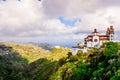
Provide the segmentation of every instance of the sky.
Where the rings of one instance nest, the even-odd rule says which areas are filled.
[[[115,31],[115,38],[116,40],[120,40],[120,34],[119,36],[120,30],[120,4],[120,0],[0,0],[0,42],[5,41],[25,42],[29,42],[48,43],[54,45],[70,46],[74,46],[75,45],[79,42],[83,42],[85,37],[92,32],[95,27],[100,33],[105,34],[106,28],[112,25],[114,27]]]

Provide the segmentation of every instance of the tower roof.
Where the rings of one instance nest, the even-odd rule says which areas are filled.
[[[110,26],[110,30],[114,30],[113,26]]]
[[[91,33],[94,34],[98,34],[99,33],[96,28],[95,28],[93,32]]]

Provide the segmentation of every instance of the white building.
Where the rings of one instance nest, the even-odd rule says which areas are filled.
[[[73,55],[77,54],[78,51],[81,50],[84,52],[87,52],[87,49],[92,48],[98,48],[102,46],[104,42],[107,42],[115,40],[114,39],[114,30],[113,26],[110,26],[108,29],[107,27],[106,34],[103,35],[99,34],[100,33],[96,30],[98,29],[93,29],[95,30],[91,33],[93,34],[88,35],[85,39],[84,41],[84,45],[82,47],[78,45],[73,47],[72,46],[73,50],[73,54],[72,52]]]
[[[87,47],[84,46],[84,44],[80,43],[79,42],[77,46],[73,46],[72,49],[72,55],[76,55],[80,49],[81,52],[82,50],[84,54],[86,51],[87,53]]]

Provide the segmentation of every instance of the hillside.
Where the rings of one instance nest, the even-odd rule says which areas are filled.
[[[120,45],[119,43],[111,42],[107,42],[109,43],[105,43],[104,46],[103,50],[101,52],[101,49],[93,49],[87,53],[86,54],[80,53],[79,54],[74,56],[70,56],[69,58],[65,59],[63,59],[64,65],[63,63],[61,67],[59,67],[59,68],[50,78],[50,80],[120,80]]]
[[[64,57],[67,57],[67,53],[71,50],[70,49],[64,48],[63,47],[58,49],[52,49],[54,50],[50,52],[47,50],[45,50],[35,45],[29,44],[21,44],[15,43],[8,42],[4,43],[0,43],[0,72],[1,70],[0,75],[0,80],[48,80],[48,79],[52,74],[56,72],[59,67],[58,63],[60,62],[56,61],[57,60],[58,60]],[[58,56],[61,55],[60,57]],[[64,53],[65,51],[65,55]],[[55,54],[56,53],[58,54]],[[44,77],[45,76],[47,77]]]
[[[72,51],[70,48],[60,47],[58,48],[53,48],[53,50],[49,53],[51,54],[47,56],[47,59],[50,60],[54,61],[58,61],[62,58],[66,58],[67,57],[69,52],[73,52]]]
[[[50,53],[51,54],[46,57],[47,58],[42,58],[32,63],[27,66],[25,74],[27,71],[27,75],[31,76],[32,77],[27,77],[28,80],[49,80],[49,77],[56,72],[61,65],[60,64],[60,59],[65,58],[69,57],[68,56],[68,53],[71,52],[71,49],[62,47],[58,48],[54,48]]]
[[[31,50],[40,50],[40,53],[42,50],[46,52],[45,50],[37,47],[33,45],[25,44],[7,43],[2,43],[0,46],[0,80],[120,80],[120,44],[116,42],[109,42],[104,44],[103,48],[95,48],[91,49],[88,53],[83,54],[80,50],[76,56],[71,55],[71,49],[62,47],[56,48],[54,48],[49,54],[45,53],[47,54],[38,53]],[[31,54],[28,54],[27,51],[32,52]],[[37,58],[34,57],[36,56]],[[42,58],[41,56],[42,54]],[[32,57],[33,55],[33,59]]]
[[[34,62],[36,60],[40,58],[43,58],[50,53],[50,52],[42,48],[35,45],[29,44],[21,44],[15,43],[7,42],[5,43],[1,43],[1,44],[6,46],[11,47],[13,52],[17,53],[23,57],[21,58],[26,58],[28,61],[28,63]]]

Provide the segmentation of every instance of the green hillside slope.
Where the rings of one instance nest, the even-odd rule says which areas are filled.
[[[71,49],[62,47],[58,48],[55,48],[51,51],[50,56],[49,54],[46,58],[42,58],[32,63],[27,66],[25,74],[26,73],[28,75],[27,79],[30,80],[49,80],[49,77],[56,72],[61,65],[60,64],[60,59],[65,58],[69,57],[68,56],[68,54],[67,56],[68,52],[71,52]]]
[[[71,49],[62,47],[56,48],[54,48],[48,55],[47,51],[36,46],[28,44],[24,44],[8,43],[4,43],[0,44],[0,80],[120,80],[120,44],[116,42],[108,42],[107,44],[106,42],[102,48],[96,48],[92,49],[87,53],[85,53],[85,54],[80,51],[77,55],[71,55]]]
[[[42,58],[46,57],[49,53],[49,52],[39,47],[29,44],[24,44],[12,43],[8,42],[10,43],[6,42],[8,43],[0,43],[0,80],[22,80],[26,79],[26,73],[23,72],[26,70],[28,64],[29,64],[41,58]]]
[[[30,44],[21,44],[8,42],[6,43],[0,43],[0,72],[1,70],[0,75],[0,80],[48,80],[51,75],[57,71],[60,66],[59,64],[59,60],[63,58],[67,58],[67,53],[71,51],[71,49],[62,47],[58,48],[54,48],[51,52],[48,52],[48,51],[34,45]]]
[[[44,58],[47,54],[48,56],[48,52],[49,54],[50,52],[37,46],[30,44],[21,44],[15,43],[8,42],[4,43],[1,43],[6,46],[12,47],[12,49],[14,52],[19,53],[22,57],[27,59],[28,61],[28,63],[34,62],[36,60],[40,58]]]
[[[82,53],[78,55],[72,56],[68,58],[70,60],[66,60],[64,61],[65,63],[48,79],[53,80],[120,80],[120,44],[115,42],[110,42],[106,43],[102,49],[102,52],[101,49],[94,49],[88,53],[87,53],[83,55],[83,53]],[[83,56],[85,56],[88,58],[83,58]],[[89,53],[89,57],[88,55]]]

